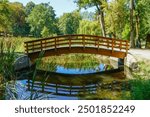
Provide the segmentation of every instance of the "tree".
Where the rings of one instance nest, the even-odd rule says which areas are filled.
[[[93,21],[95,18],[95,13],[86,11],[81,13],[80,14],[82,19],[84,20],[88,20]]]
[[[102,35],[101,30],[99,26],[97,21],[91,21],[85,20],[81,20],[80,23],[78,30],[79,35],[80,34],[84,34],[97,35],[101,35],[101,33]]]
[[[27,16],[31,13],[32,9],[35,7],[35,3],[31,1],[27,3],[25,7],[25,12]]]
[[[121,38],[119,39],[126,38],[127,40],[127,36],[129,32],[129,31],[124,28],[127,28],[129,20],[128,19],[128,9],[126,0],[116,0],[118,1],[113,1],[109,2],[105,8],[104,7],[105,14],[106,12],[105,19],[105,23],[107,31],[107,35],[108,33],[111,37],[116,38]],[[124,32],[125,30],[127,34],[126,36],[122,34],[126,34]]]
[[[130,38],[131,48],[135,48],[135,44],[134,35],[134,24],[133,20],[134,16],[133,17],[134,13],[133,15],[134,9],[134,0],[130,0]]]
[[[12,20],[11,19],[11,9],[8,1],[6,0],[0,0],[0,32],[4,32],[4,33],[6,37],[7,33],[11,31]]]
[[[135,39],[136,47],[139,47],[140,49],[141,45],[141,40],[143,40],[146,36],[146,35],[150,33],[149,28],[150,30],[150,25],[148,25],[149,23],[148,24],[149,20],[149,15],[150,9],[149,5],[150,7],[150,1],[148,0],[135,0],[134,3],[135,7],[134,5],[134,10],[135,26]]]
[[[79,13],[75,11],[76,12],[68,13],[64,13],[63,16],[60,17],[59,22],[59,26],[58,26],[62,34],[76,34],[77,32],[78,26],[79,28],[79,22],[81,18]]]
[[[149,0],[130,0],[130,38],[131,46],[132,48],[139,47],[140,49],[141,45],[141,39],[145,38],[149,28],[148,24],[149,18],[148,20],[148,15],[150,11],[150,6],[149,8],[150,2]]]
[[[75,3],[77,3],[80,9],[81,8],[87,8],[95,6],[97,8],[97,12],[99,17],[100,25],[102,32],[102,34],[105,38],[106,36],[105,24],[104,19],[104,13],[103,8],[104,10],[104,5],[103,4],[107,3],[107,0],[75,0]]]
[[[12,11],[11,16],[13,20],[12,27],[12,32],[14,36],[27,36],[29,33],[29,28],[25,20],[26,17],[24,9],[23,4],[16,2],[14,3],[10,3],[10,4]]]
[[[49,32],[48,28],[45,26],[44,27],[41,33],[42,37],[48,37],[50,35]]]
[[[33,9],[30,14],[27,18],[27,22],[28,22],[31,28],[31,30],[30,30],[32,34],[36,37],[41,37],[41,33],[45,25],[48,29],[50,34],[54,34],[56,31],[56,23],[55,25],[56,21],[55,16],[56,16],[54,12],[53,7],[51,6],[47,3],[44,4],[43,2],[42,4],[36,5]]]

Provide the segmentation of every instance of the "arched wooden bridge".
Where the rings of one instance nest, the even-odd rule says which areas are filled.
[[[29,58],[33,61],[37,58],[38,58],[40,53],[43,52],[43,57],[50,56],[65,54],[74,53],[81,53],[98,54],[108,56],[110,56],[124,59],[127,55],[127,54],[129,47],[129,42],[126,40],[124,40],[109,38],[99,36],[89,35],[83,35],[79,34],[81,35],[68,35],[58,36],[46,38],[30,41],[25,42],[25,51]]]

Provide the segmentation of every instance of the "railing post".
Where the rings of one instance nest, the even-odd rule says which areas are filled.
[[[128,41],[126,39],[126,56],[128,52]]]
[[[57,50],[57,42],[56,41],[57,41],[55,37],[55,51]]]
[[[32,49],[33,53],[34,51],[34,42],[31,44],[33,44]]]
[[[85,49],[85,36],[84,34],[82,39],[83,43],[83,49]]]
[[[98,44],[98,52],[99,50],[99,38],[97,38]]]
[[[112,39],[112,54],[114,51],[114,39]]]
[[[56,83],[56,95],[58,92],[58,85]]]
[[[40,45],[41,43],[41,52],[43,50],[42,41],[42,39]]]
[[[26,43],[26,52],[28,55],[28,43]]]
[[[46,44],[47,46],[46,41],[45,39],[44,49],[46,49]]]
[[[72,91],[72,86],[70,84],[70,96],[72,93],[71,94]]]
[[[120,50],[122,50],[122,41],[120,41]]]
[[[69,36],[69,49],[71,49],[71,36]]]
[[[107,48],[109,48],[109,40],[107,38]]]

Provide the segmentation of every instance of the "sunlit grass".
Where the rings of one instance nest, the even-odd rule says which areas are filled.
[[[3,38],[5,37],[0,37],[0,41],[3,40],[7,41],[5,40],[10,41],[15,45],[15,48],[16,46],[15,52],[24,52],[24,48],[25,50],[24,46],[24,42],[27,41],[33,40],[37,38],[27,37],[7,37]]]

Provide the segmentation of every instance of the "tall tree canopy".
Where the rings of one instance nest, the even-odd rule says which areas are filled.
[[[130,37],[126,37],[129,35],[129,31],[128,29],[128,33],[126,29],[125,28],[129,25],[128,21],[129,23],[128,15],[127,0],[114,0],[112,1],[105,6],[104,10],[106,14],[105,17],[106,30],[107,34],[108,34],[112,37],[117,38],[123,39],[121,38],[126,38],[126,39]],[[124,32],[125,31],[127,32]]]
[[[78,26],[79,28],[79,22],[81,18],[79,13],[75,11],[76,12],[70,13],[64,13],[63,16],[62,15],[59,19],[59,26],[58,26],[62,34],[76,34],[77,32]]]
[[[27,3],[25,7],[25,12],[27,16],[31,13],[32,9],[35,7],[35,3],[31,1]]]
[[[11,18],[11,8],[8,1],[6,0],[0,0],[0,32],[4,32],[5,34],[11,30],[11,23],[12,25]]]
[[[52,9],[54,8],[49,5],[50,4],[44,3],[46,4],[41,3],[43,4],[36,5],[31,12],[27,19],[27,21],[29,24],[31,28],[31,32],[34,36],[39,37],[41,37],[41,33],[45,26],[46,27],[47,27],[49,34],[54,34],[55,32],[56,22],[55,15],[56,17],[54,10]]]
[[[26,17],[24,8],[23,4],[16,2],[15,3],[11,3],[10,5],[12,9],[12,17],[13,21],[12,26],[12,32],[14,36],[20,36],[18,35],[23,36],[24,36],[28,34],[29,30],[26,23],[25,19]]]
[[[99,17],[98,17],[100,22],[100,26],[102,31],[103,36],[106,36],[105,24],[104,19],[104,9],[103,11],[104,7],[103,8],[104,4],[108,3],[107,2],[107,0],[74,0],[74,2],[78,4],[79,8],[87,8],[95,6],[97,8],[97,12]]]
[[[79,35],[80,34],[84,34],[97,35],[101,35],[101,33],[102,35],[101,30],[98,24],[98,21],[93,21],[85,20],[81,20],[80,23],[78,30]]]

